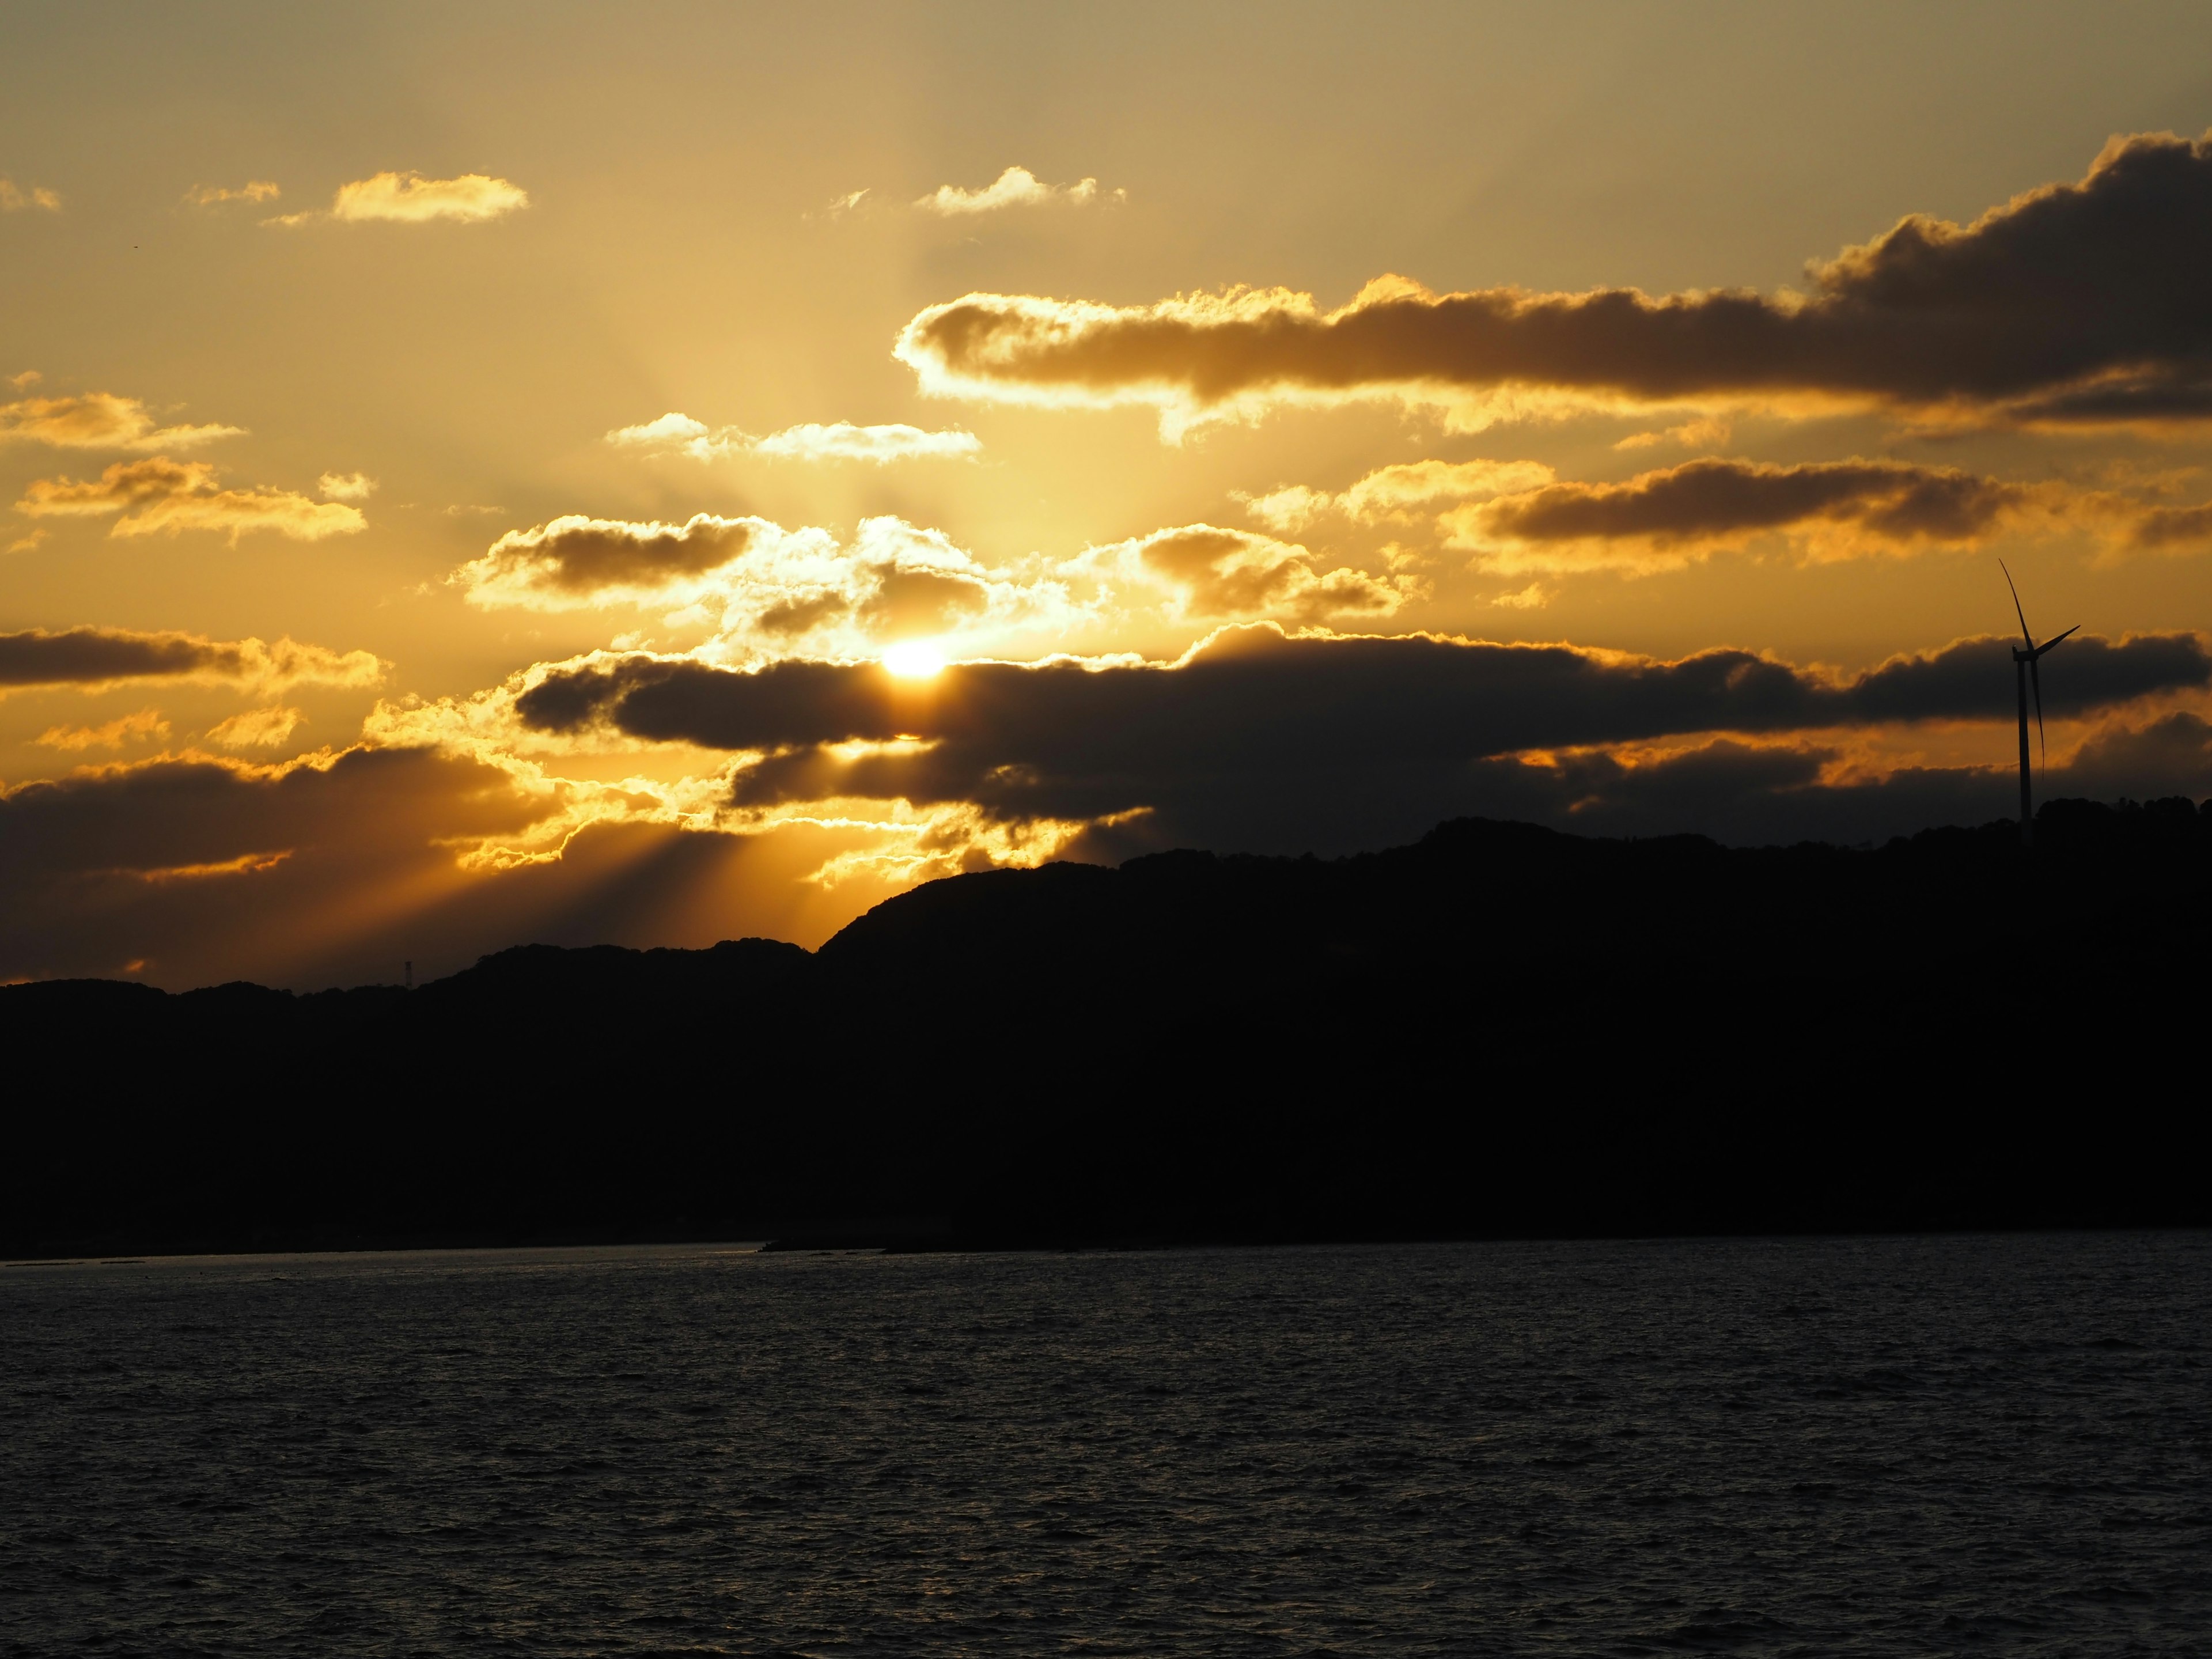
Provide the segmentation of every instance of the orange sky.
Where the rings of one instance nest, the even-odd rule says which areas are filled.
[[[2211,30],[2201,8],[1334,7],[905,8],[212,5],[181,14],[51,5],[12,13],[0,115],[0,977],[128,973],[175,988],[236,975],[302,987],[442,972],[523,940],[691,945],[752,932],[811,943],[911,882],[960,869],[1187,845],[1341,853],[1477,811],[1614,832],[1857,840],[2009,810],[2008,563],[2039,630],[2084,629],[2046,661],[2051,793],[2212,794],[2212,509]]]

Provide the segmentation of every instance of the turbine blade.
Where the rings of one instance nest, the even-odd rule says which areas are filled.
[[[2081,625],[2077,624],[2033,649],[2034,654],[2039,658],[2075,632],[2078,631]]]
[[[2015,605],[2016,614],[2019,617],[2025,642],[2031,651],[2034,648],[2034,642],[2027,625],[2016,587],[2003,561],[2000,559],[2000,567],[2004,574]]]
[[[2041,704],[2037,658],[2032,655],[2028,659],[2028,671],[2036,712],[2039,738],[2041,748],[2041,763],[2047,771],[2047,738],[2045,733],[2043,708]]]

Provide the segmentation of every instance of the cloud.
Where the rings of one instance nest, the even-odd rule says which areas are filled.
[[[155,457],[146,460],[111,465],[98,479],[82,482],[65,477],[32,482],[15,510],[34,516],[96,516],[122,512],[110,535],[128,537],[199,529],[225,532],[234,543],[241,533],[266,529],[292,538],[312,541],[364,530],[367,521],[355,507],[333,501],[316,502],[295,493],[270,489],[240,490],[218,488],[211,465]]]
[[[1401,521],[1442,504],[1523,491],[1551,483],[1556,476],[1552,467],[1534,461],[1475,459],[1456,463],[1428,459],[1386,466],[1370,472],[1338,495],[1295,484],[1256,498],[1243,497],[1249,512],[1280,532],[1295,532],[1326,513],[1337,512],[1359,523]]]
[[[63,201],[58,193],[46,187],[34,186],[27,191],[18,187],[11,179],[0,175],[0,212],[12,212],[30,210],[59,212]]]
[[[359,471],[350,473],[324,472],[318,479],[318,491],[327,499],[350,503],[364,501],[378,488],[378,481]]]
[[[291,228],[325,218],[345,222],[376,222],[419,223],[443,221],[480,222],[497,218],[529,205],[528,192],[507,179],[473,173],[447,179],[434,179],[410,172],[385,172],[339,186],[329,210],[284,216],[264,222]]]
[[[470,602],[486,607],[520,605],[540,609],[562,609],[613,602],[682,603],[707,591],[701,579],[740,558],[760,533],[781,533],[765,520],[723,518],[702,512],[682,525],[592,519],[568,514],[536,528],[504,533],[483,556],[455,571],[451,580],[465,587]]]
[[[34,442],[67,448],[141,450],[188,447],[218,439],[244,434],[244,428],[219,425],[159,427],[143,401],[101,392],[72,397],[27,398],[0,405],[0,445],[10,441]],[[40,378],[33,373],[11,381],[19,388]]]
[[[11,554],[33,550],[46,538],[47,532],[42,526],[34,528],[27,534],[9,543],[5,550],[5,553]]]
[[[2013,690],[2008,639],[1979,637],[1839,677],[1733,649],[1667,660],[1553,646],[1491,645],[1421,636],[1291,639],[1265,625],[1224,629],[1176,665],[1085,660],[953,664],[927,681],[902,680],[873,665],[788,659],[744,672],[661,656],[611,657],[550,670],[514,696],[514,714],[524,730],[690,744],[758,757],[732,775],[733,801],[758,807],[831,797],[968,803],[998,818],[1083,821],[1148,808],[1170,839],[1212,847],[1376,846],[1477,805],[1474,763],[1550,752],[1723,733],[1754,736],[1934,720],[2010,720]],[[2044,687],[2053,718],[2076,717],[2154,695],[2212,685],[2212,653],[2195,634],[2094,639]]]
[[[94,691],[124,683],[153,680],[235,684],[258,690],[308,683],[349,687],[371,687],[381,679],[386,665],[367,650],[342,653],[282,638],[270,646],[254,637],[226,642],[181,632],[145,632],[88,626],[55,631],[37,629],[0,635],[0,691],[70,685]]]
[[[232,748],[272,747],[284,744],[306,718],[301,709],[276,706],[243,711],[220,722],[205,733],[210,741]]]
[[[171,727],[156,709],[149,708],[94,726],[54,726],[33,740],[40,744],[67,751],[82,751],[94,748],[118,750],[127,741],[155,741],[167,739]]]
[[[1831,556],[1973,542],[2041,498],[2036,489],[1953,469],[1862,460],[1783,465],[1704,458],[1615,483],[1557,483],[1448,511],[1439,521],[1450,545],[1480,550],[1478,566],[1503,574],[1598,568],[1666,568],[1760,532],[1813,530],[1823,533],[1820,549]]]
[[[915,207],[947,217],[969,216],[1020,207],[1034,207],[1053,204],[1083,205],[1102,199],[1115,201],[1126,200],[1126,191],[1118,190],[1102,198],[1097,179],[1086,177],[1073,185],[1052,185],[1042,183],[1025,167],[1010,165],[989,186],[972,191],[947,184],[914,203]]]
[[[258,204],[276,199],[282,194],[278,184],[269,180],[252,180],[237,189],[203,185],[194,186],[185,194],[183,200],[187,205],[209,206],[239,201]]]
[[[1238,289],[1131,307],[978,292],[922,311],[902,331],[895,349],[931,394],[1056,405],[1154,404],[1170,438],[1200,418],[1249,414],[1272,403],[1390,396],[1455,407],[1462,424],[1558,405],[1895,409],[1919,415],[2044,422],[2195,420],[2212,409],[2212,143],[2157,133],[2112,140],[2081,181],[2031,190],[1966,225],[1913,215],[1875,240],[1808,267],[1808,295],[1704,290],[1653,298],[1631,289],[1545,294],[1510,288],[1437,295],[1401,277],[1379,278],[1340,310],[1323,313],[1309,294]]]
[[[461,879],[448,838],[515,830],[543,810],[543,802],[491,768],[422,751],[357,749],[270,766],[192,754],[82,769],[65,777],[0,789],[0,840],[10,854],[0,866],[0,949],[8,975],[112,972],[136,958],[179,988],[252,970],[276,978],[288,964],[332,941],[409,915],[429,892]]]
[[[1382,617],[1393,614],[1413,591],[1399,580],[1376,578],[1348,567],[1319,573],[1304,547],[1236,530],[1198,524],[1173,528],[1090,550],[1083,561],[1089,569],[1124,586],[1166,590],[1176,619],[1275,618],[1311,623],[1348,614]]]
[[[720,660],[741,660],[805,652],[873,656],[889,643],[923,637],[980,641],[1024,627],[1060,630],[1097,614],[1073,598],[1065,581],[1048,573],[1021,580],[987,569],[944,536],[888,516],[864,520],[848,544],[817,527],[790,531],[758,518],[727,519],[702,513],[682,525],[567,517],[506,536],[449,578],[474,605],[554,611],[631,605],[671,611],[673,621],[710,622],[717,631],[708,648]]]
[[[610,431],[605,440],[611,444],[663,454],[678,454],[704,461],[744,453],[807,461],[860,460],[880,465],[907,459],[965,459],[980,453],[982,445],[972,434],[958,429],[928,431],[902,424],[860,426],[848,422],[799,424],[761,438],[732,427],[712,428],[679,412],[671,412],[652,422]]]
[[[2136,550],[2161,552],[2200,550],[2212,544],[2212,504],[2178,507],[2151,507],[2144,510],[2134,526],[2129,545]]]

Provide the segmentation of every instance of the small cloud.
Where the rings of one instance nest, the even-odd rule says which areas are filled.
[[[196,185],[182,198],[186,205],[210,206],[230,202],[241,201],[258,204],[276,199],[281,193],[280,185],[270,180],[251,180],[238,189],[204,185]]]
[[[34,550],[46,538],[47,532],[43,527],[37,527],[9,544],[5,551],[9,554]]]
[[[58,212],[63,205],[59,195],[50,189],[36,186],[26,191],[18,187],[11,179],[0,175],[0,212],[12,212],[30,210]]]
[[[948,184],[915,202],[915,207],[945,216],[969,216],[1016,207],[1040,206],[1056,203],[1080,206],[1101,199],[1115,202],[1126,201],[1126,191],[1118,189],[1102,198],[1097,179],[1087,177],[1071,185],[1050,185],[1041,181],[1025,167],[1010,165],[992,185],[975,191]]]
[[[1247,512],[1279,533],[1294,533],[1325,513],[1337,511],[1359,523],[1402,520],[1443,503],[1491,497],[1536,488],[1554,480],[1552,468],[1534,461],[1476,459],[1457,463],[1428,459],[1386,466],[1368,473],[1337,495],[1302,485],[1284,486],[1260,497],[1234,491],[1231,497],[1244,503]]]
[[[278,706],[247,710],[228,718],[208,730],[206,735],[210,740],[232,748],[272,747],[283,744],[307,718],[298,708]]]
[[[40,381],[43,377],[40,371],[30,369],[6,378],[6,383],[14,389],[23,390]]]
[[[27,441],[67,448],[139,450],[185,448],[222,438],[244,434],[244,428],[215,424],[160,427],[143,400],[105,392],[94,392],[73,397],[27,398],[0,404],[0,443]],[[34,370],[9,382],[19,390],[39,378]]]
[[[878,465],[908,459],[965,459],[980,453],[982,445],[974,434],[960,429],[927,431],[904,424],[804,423],[757,438],[735,427],[711,428],[684,414],[672,411],[652,422],[608,432],[605,441],[618,447],[638,448],[659,454],[681,454],[702,462],[747,453],[779,459],[866,461]]]
[[[528,192],[508,180],[476,173],[446,179],[434,179],[410,172],[386,172],[341,185],[329,210],[283,216],[264,222],[292,228],[325,218],[347,222],[383,222],[419,223],[443,220],[475,223],[497,218],[529,205]]]
[[[456,503],[448,505],[441,510],[448,517],[488,516],[499,514],[506,510],[502,507],[495,505]]]
[[[112,513],[125,514],[112,527],[111,536],[127,537],[160,532],[173,535],[184,528],[226,531],[234,543],[242,532],[266,529],[295,539],[313,540],[364,530],[367,521],[355,507],[336,502],[316,502],[293,492],[266,489],[243,490],[219,488],[215,467],[203,462],[180,463],[161,456],[144,460],[112,465],[95,480],[78,481],[66,477],[33,481],[15,505],[16,510],[34,516],[99,516]]]
[[[1732,422],[1723,416],[1708,416],[1662,430],[1638,433],[1620,440],[1612,447],[1618,451],[1632,451],[1672,442],[1690,448],[1716,449],[1726,447],[1732,438]]]
[[[152,741],[167,739],[171,728],[156,709],[149,708],[96,726],[55,726],[33,740],[39,744],[62,750],[80,752],[94,748],[118,750],[127,741]]]
[[[834,221],[856,210],[862,200],[871,193],[867,186],[833,198],[816,215],[805,216],[809,217],[819,217]]]
[[[1510,609],[1526,610],[1542,608],[1548,604],[1552,595],[1538,583],[1533,583],[1522,589],[1496,595],[1489,601],[1493,605]]]
[[[356,503],[364,501],[378,488],[378,481],[359,471],[344,474],[326,471],[317,480],[319,494],[330,500]]]

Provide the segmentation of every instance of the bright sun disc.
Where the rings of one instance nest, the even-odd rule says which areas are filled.
[[[909,642],[893,646],[886,650],[882,659],[886,671],[896,676],[919,678],[934,676],[945,666],[945,659],[932,645],[918,642]]]

